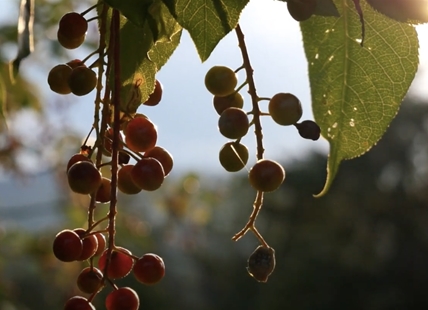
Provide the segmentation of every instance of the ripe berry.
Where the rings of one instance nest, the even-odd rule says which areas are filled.
[[[165,265],[162,258],[155,254],[150,253],[144,255],[137,260],[134,265],[133,270],[134,275],[138,281],[144,284],[151,285],[156,283],[160,281],[164,277],[165,273]]]
[[[241,94],[237,92],[235,92],[225,97],[215,96],[213,98],[213,104],[216,111],[220,116],[224,110],[231,107],[242,108],[244,103],[243,98]]]
[[[110,262],[108,267],[107,276],[111,279],[117,279],[122,278],[129,274],[132,269],[134,262],[130,251],[121,247],[116,247],[112,252]],[[99,259],[98,263],[98,267],[103,273],[105,268],[108,250],[105,250]]]
[[[162,184],[165,176],[163,168],[161,164],[157,159],[150,157],[140,159],[135,165],[131,171],[131,177],[134,183],[140,188],[147,191],[153,191],[158,189]]]
[[[142,103],[145,105],[150,106],[156,106],[161,101],[163,92],[163,88],[161,83],[157,80],[156,79],[155,86],[153,93],[149,96],[149,97],[146,102]]]
[[[149,150],[155,146],[157,139],[157,131],[155,125],[151,121],[146,118],[142,117],[136,117],[128,122],[126,126],[124,131],[125,135],[125,143],[129,149],[135,152],[144,152]]]
[[[77,260],[80,256],[83,248],[83,244],[78,234],[73,231],[69,230],[63,230],[57,234],[54,240],[53,245],[53,252],[57,259],[64,262],[69,262]]]
[[[273,271],[275,267],[276,262],[275,261],[275,252],[273,248],[260,245],[256,249],[251,255],[248,260],[248,264],[247,269],[248,273],[258,281],[261,282],[267,282],[269,276]]]
[[[75,59],[73,60],[72,60],[66,63],[69,66],[73,69],[80,66],[85,66],[85,64],[79,59]]]
[[[86,260],[93,256],[96,252],[98,247],[98,241],[96,236],[95,235],[91,235],[85,236],[86,232],[84,228],[78,228],[73,231],[81,238],[82,242],[82,251],[80,255],[77,260],[82,261]]]
[[[116,290],[115,290],[108,294],[105,301],[106,309],[109,310],[138,310],[139,306],[139,298],[136,292],[132,289],[128,287],[122,287]]]
[[[72,191],[82,194],[89,194],[95,192],[100,186],[102,182],[102,176],[98,169],[95,166],[95,165],[88,161],[79,161],[71,166],[67,173],[68,177],[68,183]]]
[[[57,39],[60,44],[65,48],[70,49],[74,49],[78,47],[83,43],[85,39],[85,35],[81,36],[82,37],[71,38],[65,37],[59,30],[57,33]]]
[[[248,131],[249,127],[249,120],[247,114],[241,109],[232,107],[224,110],[220,116],[218,123],[218,127],[221,134],[226,137],[232,139],[238,139],[246,135]]]
[[[79,296],[74,296],[67,301],[64,307],[64,310],[95,310],[95,308],[86,298]]]
[[[107,178],[103,177],[102,180],[101,184],[97,191],[96,192],[96,202],[102,203],[106,203],[110,202],[111,192],[111,180]],[[92,192],[91,196],[93,194]]]
[[[98,246],[96,251],[93,256],[97,256],[101,255],[104,251],[106,246],[106,240],[103,234],[99,232],[95,234],[94,234],[97,239]]]
[[[47,80],[51,90],[59,94],[67,94],[71,93],[71,90],[68,83],[69,76],[71,75],[72,69],[71,67],[65,64],[61,64],[56,66],[51,69],[48,75],[48,79]]]
[[[240,170],[245,167],[248,160],[249,156],[248,148],[244,145],[237,142],[227,142],[222,148],[219,153],[219,160],[221,164],[225,170],[231,172],[235,172]]]
[[[85,155],[80,153],[76,153],[70,158],[67,164],[66,172],[67,171],[68,173],[68,171],[72,165],[73,165],[79,161],[87,161],[92,163],[92,161]]]
[[[223,66],[213,66],[207,73],[205,77],[205,85],[208,90],[214,95],[219,96],[227,96],[233,93],[238,81],[235,72],[231,69],[227,67]]]
[[[74,12],[70,12],[62,16],[61,21],[60,19],[58,33],[67,38],[68,39],[74,39],[79,38],[85,35],[87,31],[88,27],[88,22],[83,16],[78,13]]]
[[[159,146],[156,146],[143,154],[146,157],[151,157],[157,159],[161,164],[164,170],[165,177],[169,174],[173,167],[173,159],[171,154],[165,149]]]
[[[85,267],[80,273],[77,279],[77,285],[81,292],[88,294],[91,294],[98,291],[102,285],[102,281],[103,275],[100,270],[94,267]]]
[[[85,66],[80,66],[73,69],[69,77],[68,82],[71,92],[75,95],[79,96],[83,96],[90,93],[96,87],[97,83],[97,77],[95,72]]]
[[[317,6],[317,0],[288,0],[287,5],[288,10],[290,14],[295,20],[300,22],[308,19],[315,13]]]
[[[269,103],[268,108],[270,114],[273,120],[277,123],[281,125],[291,125],[297,123],[301,117],[303,112],[300,101],[297,97],[292,94],[288,93],[278,93],[272,97]]]
[[[250,183],[256,190],[266,192],[270,192],[275,190],[281,185],[285,178],[285,171],[283,167],[275,161],[264,159],[257,162],[251,169],[249,172],[249,179]]]
[[[304,122],[294,124],[296,128],[297,128],[300,135],[302,137],[306,139],[310,139],[315,141],[319,139],[321,131],[320,127],[314,121],[308,120],[302,121]]]
[[[118,175],[118,189],[122,192],[126,194],[132,195],[141,192],[142,189],[136,185],[132,179],[131,174],[131,172],[134,167],[134,165],[125,165],[119,170]]]

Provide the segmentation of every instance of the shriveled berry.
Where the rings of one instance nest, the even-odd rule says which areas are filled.
[[[268,278],[273,271],[275,267],[276,263],[275,258],[275,252],[273,248],[260,245],[256,249],[251,255],[248,260],[247,270],[249,274],[259,282],[267,282]]]
[[[302,121],[304,122],[294,124],[296,128],[297,128],[300,135],[302,137],[306,139],[310,139],[315,141],[319,139],[321,131],[320,127],[314,121],[308,120]]]

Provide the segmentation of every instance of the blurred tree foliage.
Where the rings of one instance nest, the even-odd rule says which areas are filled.
[[[428,287],[428,216],[427,174],[428,106],[416,98],[408,98],[385,136],[372,151],[360,158],[344,163],[337,181],[329,194],[319,200],[312,197],[323,184],[325,158],[315,153],[300,161],[287,163],[287,180],[281,189],[267,196],[259,221],[259,228],[277,252],[277,268],[266,285],[258,283],[248,276],[245,269],[246,260],[258,243],[251,234],[236,243],[229,240],[246,222],[254,193],[248,184],[245,173],[223,182],[212,180],[207,176],[188,175],[179,180],[168,180],[163,190],[155,194],[143,194],[134,199],[123,197],[118,220],[118,243],[138,253],[155,252],[163,256],[167,267],[167,275],[158,286],[149,287],[133,282],[132,276],[119,283],[133,286],[139,292],[143,309],[297,309],[301,310],[334,309],[422,309],[428,306],[426,295]],[[81,268],[77,265],[58,262],[50,251],[54,231],[44,231],[38,234],[25,231],[4,231],[0,236],[0,309],[62,309],[62,301],[78,292],[74,280]],[[84,225],[84,213],[77,200],[71,198],[69,206],[59,206],[61,213],[67,212],[67,222],[57,224],[69,228]],[[100,310],[105,306],[95,303]]]

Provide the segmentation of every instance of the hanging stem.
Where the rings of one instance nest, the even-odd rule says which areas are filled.
[[[252,125],[254,123],[257,148],[257,160],[263,159],[263,153],[264,153],[262,128],[260,118],[262,114],[258,104],[260,100],[257,94],[254,80],[253,73],[243,33],[239,24],[238,24],[235,30],[236,32],[243,60],[243,66],[245,70],[247,78],[246,82],[248,83],[248,91],[252,100],[252,109],[251,113],[253,116]],[[268,247],[268,245],[262,236],[255,227],[255,222],[263,204],[263,199],[264,193],[261,191],[257,191],[256,197],[253,206],[253,210],[247,223],[242,230],[233,236],[232,240],[237,241],[242,237],[250,230],[253,232],[263,246]]]

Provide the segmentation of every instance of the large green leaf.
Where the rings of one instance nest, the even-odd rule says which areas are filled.
[[[366,28],[365,46],[361,48],[361,25],[352,0],[334,0],[340,14],[340,18],[316,16],[301,24],[306,55],[308,61],[313,111],[316,122],[320,125],[323,136],[330,142],[330,151],[327,167],[328,175],[324,188],[318,196],[325,194],[331,185],[342,160],[354,158],[365,153],[380,139],[395,116],[403,99],[416,73],[418,62],[418,41],[416,31],[412,26],[389,19],[376,12],[365,2],[361,2]]]
[[[195,44],[201,60],[206,61],[220,40],[236,27],[241,13],[249,0],[163,0],[170,10],[172,14],[184,29],[188,30]]]
[[[157,15],[151,14],[146,15],[153,19],[162,20],[162,31],[154,33],[153,24],[147,22],[142,25],[138,26],[121,15],[120,38],[120,52],[121,68],[120,77],[122,82],[121,97],[121,110],[130,113],[135,113],[140,104],[146,100],[153,91],[155,82],[155,75],[167,61],[179,44],[181,35],[181,27],[171,15],[165,5],[159,2],[160,6],[156,12]],[[111,84],[114,79],[110,79]]]

